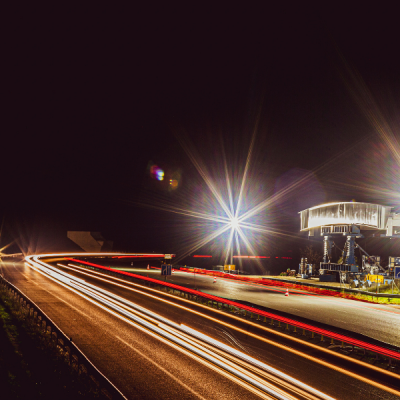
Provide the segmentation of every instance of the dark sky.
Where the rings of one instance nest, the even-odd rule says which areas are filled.
[[[3,191],[0,210],[4,220],[2,244],[16,237],[38,251],[63,250],[67,230],[101,231],[109,239],[114,240],[116,249],[128,251],[179,251],[194,220],[139,206],[138,202],[190,206],[199,199],[202,182],[181,143],[190,143],[217,181],[221,174],[221,141],[224,145],[232,179],[239,182],[254,128],[256,135],[251,171],[251,186],[258,189],[259,201],[285,188],[309,171],[315,171],[315,179],[274,203],[268,221],[276,228],[298,234],[298,210],[326,201],[353,199],[391,204],[391,200],[356,186],[379,184],[395,191],[397,163],[384,177],[385,161],[392,156],[364,113],[372,113],[356,102],[351,93],[369,90],[383,116],[395,134],[399,129],[400,83],[399,75],[398,34],[394,10],[373,8],[339,9],[334,5],[319,8],[286,4],[279,9],[258,3],[237,7],[227,2],[223,5],[169,5],[117,9],[82,7],[78,9],[20,9],[12,16],[7,36],[6,72],[3,76],[6,101],[1,162]],[[179,188],[172,192],[149,176],[149,165],[156,164],[170,174],[180,173]],[[355,83],[354,75],[359,75],[366,86]]]

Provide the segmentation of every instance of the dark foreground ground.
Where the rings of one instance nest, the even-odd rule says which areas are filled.
[[[72,399],[106,399],[89,381],[87,377],[81,376],[69,366],[67,362],[58,354],[56,349],[48,348],[35,328],[27,324],[19,317],[17,309],[4,291],[0,290],[0,398],[9,400],[18,399]]]

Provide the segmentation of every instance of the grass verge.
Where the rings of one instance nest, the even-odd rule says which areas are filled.
[[[60,349],[56,346],[50,347],[45,341],[43,336],[38,327],[27,322],[23,316],[18,305],[9,297],[7,292],[0,288],[0,393],[0,397],[7,400],[22,399],[108,399],[87,374],[80,373],[71,367]]]

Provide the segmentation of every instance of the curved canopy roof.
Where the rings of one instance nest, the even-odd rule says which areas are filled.
[[[300,230],[303,231],[323,226],[338,225],[358,225],[366,229],[386,229],[388,218],[392,207],[369,203],[353,202],[340,202],[324,204],[309,208],[300,212],[301,224]]]

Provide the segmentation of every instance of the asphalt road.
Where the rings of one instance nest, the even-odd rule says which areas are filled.
[[[173,398],[242,399],[255,397],[252,393],[199,363],[173,349],[166,344],[134,328],[129,324],[112,315],[67,289],[20,263],[9,263],[3,266],[4,275],[42,308],[81,349],[88,357],[128,398],[155,398],[160,399]],[[232,338],[251,355],[255,355],[284,372],[338,399],[395,399],[392,395],[310,361],[270,346],[261,347],[248,338],[217,326],[169,305],[114,286],[85,276],[84,280],[92,282],[143,306],[155,310],[179,323],[184,323],[229,342]],[[217,290],[208,278],[201,277],[198,282],[204,292],[207,286]],[[177,274],[167,279],[176,283],[189,280],[188,276]],[[282,297],[282,293],[274,295]],[[223,284],[217,281],[217,285]]]
[[[61,286],[20,263],[10,266],[4,267],[5,276],[36,303],[75,343],[88,357],[122,392],[128,399],[251,399],[253,395],[243,388],[199,363],[194,363],[192,358],[188,357],[156,339],[136,329],[127,323],[87,301],[80,296]]]
[[[265,286],[219,278],[213,283],[214,277],[176,271],[173,275],[167,278],[169,282],[188,287],[196,287],[203,292],[228,299],[245,301],[297,316],[306,318],[340,328],[359,333],[377,340],[400,347],[400,305],[384,305],[368,303],[329,296],[317,295],[299,290],[289,290],[289,296],[285,296],[286,288],[275,286]],[[159,270],[125,269],[124,270],[133,272],[162,280]]]

